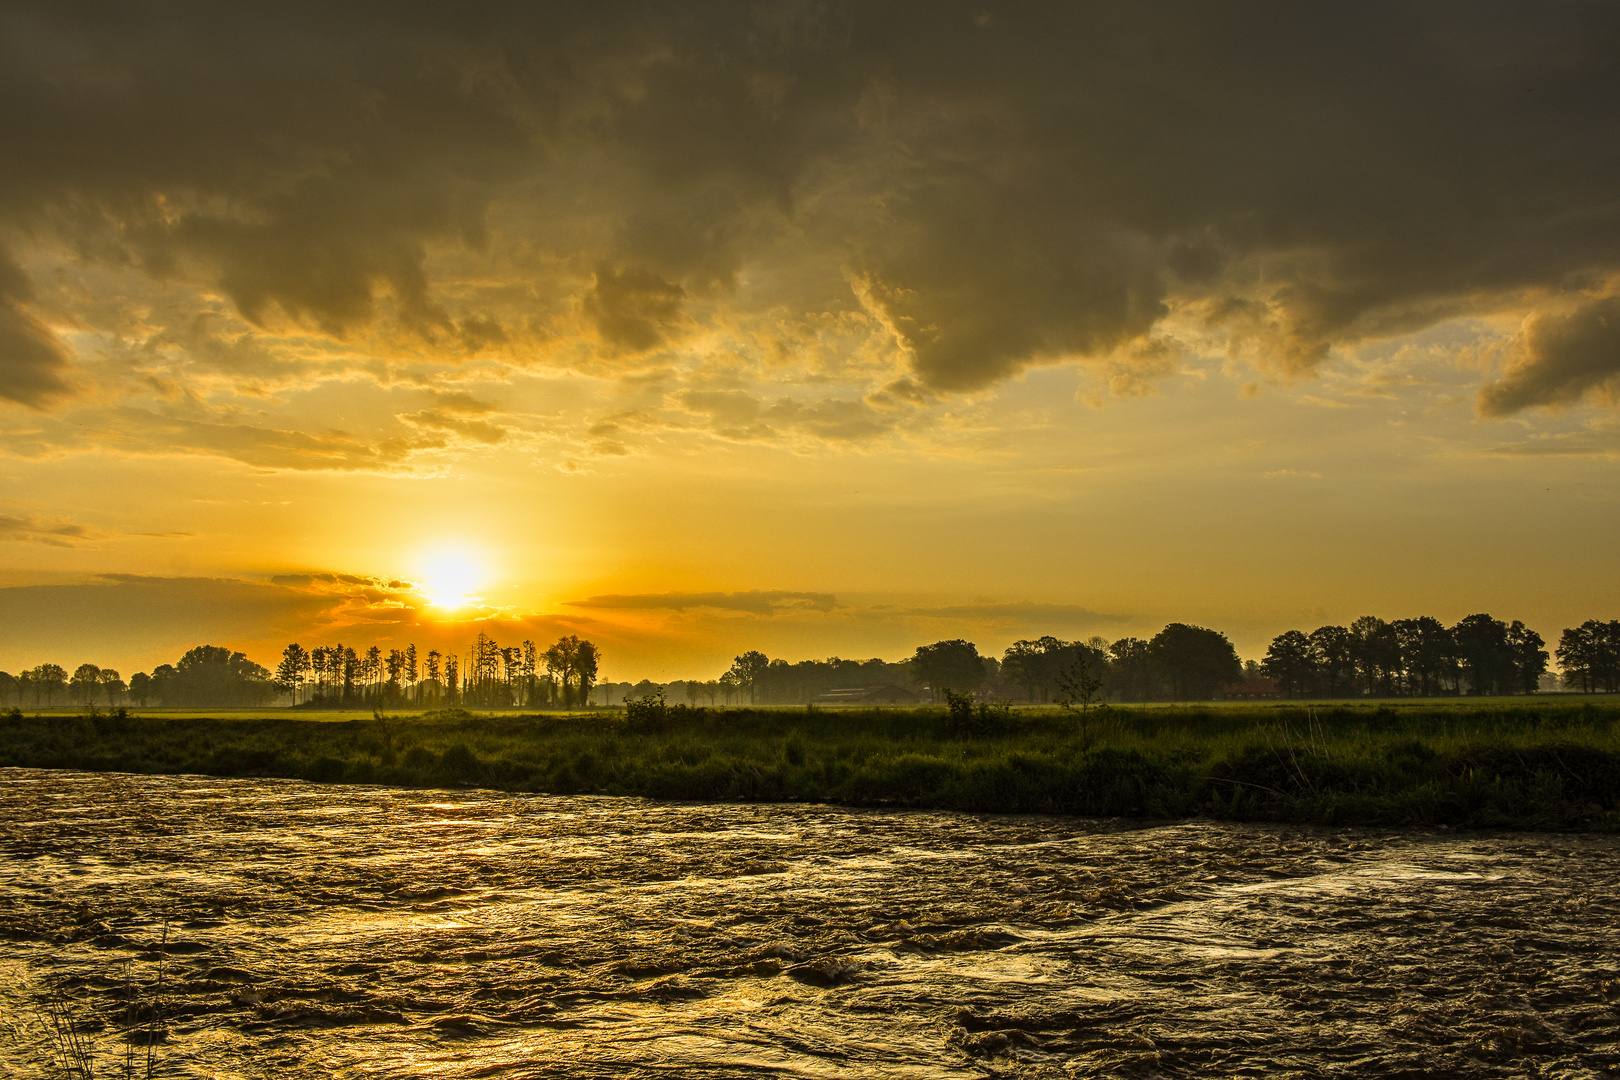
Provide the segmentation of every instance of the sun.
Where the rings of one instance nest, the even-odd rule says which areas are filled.
[[[416,583],[416,590],[427,599],[430,605],[451,612],[469,606],[478,598],[475,594],[487,576],[486,562],[481,553],[471,547],[459,545],[442,545],[425,551],[418,559],[420,579]]]

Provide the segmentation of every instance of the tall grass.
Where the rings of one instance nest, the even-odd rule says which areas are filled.
[[[1620,825],[1620,703],[1522,700],[1511,704],[1454,702],[1419,706],[1112,707],[1080,717],[1057,711],[1025,710],[988,714],[966,727],[942,710],[697,709],[652,705],[623,714],[473,716],[460,712],[318,724],[292,719],[179,719],[159,717],[16,717],[0,721],[0,765],[247,776],[420,786],[476,785],[507,790],[615,794],[698,800],[813,800],[859,805],[899,805],[990,812],[1045,812],[1163,818],[1206,815],[1232,819],[1612,830]]]

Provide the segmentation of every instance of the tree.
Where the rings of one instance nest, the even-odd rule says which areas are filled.
[[[311,669],[311,658],[309,653],[295,642],[285,647],[273,680],[278,688],[292,697],[294,705],[300,704],[300,693],[304,685],[306,675]]]
[[[1111,689],[1122,701],[1146,701],[1155,695],[1156,675],[1146,640],[1127,636],[1112,643],[1108,650],[1110,661],[1109,678]]]
[[[1241,678],[1242,666],[1234,648],[1225,636],[1211,629],[1171,622],[1148,643],[1148,653],[1169,684],[1172,700],[1210,700],[1220,688]]]
[[[1518,682],[1518,663],[1508,639],[1506,624],[1485,613],[1467,616],[1451,629],[1470,694],[1494,694],[1512,692]]]
[[[1037,693],[1042,685],[1042,675],[1038,645],[1034,641],[1020,640],[1010,645],[1004,652],[1002,666],[1002,677],[1024,687],[1027,699],[1032,702],[1037,699]]]
[[[597,681],[599,654],[595,645],[574,635],[569,635],[561,638],[544,653],[542,659],[549,675],[557,680],[562,689],[565,707],[571,708],[576,700],[582,705],[588,705],[591,686]]]
[[[1354,680],[1355,665],[1350,632],[1343,627],[1333,625],[1320,627],[1309,635],[1313,663],[1318,679],[1318,692],[1328,696],[1337,696],[1348,692]]]
[[[1406,693],[1425,696],[1435,695],[1448,685],[1455,689],[1457,672],[1455,642],[1449,630],[1434,617],[1423,616],[1415,618],[1397,620],[1391,625],[1395,634]]]
[[[164,705],[197,706],[240,706],[261,704],[275,695],[275,687],[268,671],[242,654],[221,646],[198,646],[188,651],[173,668],[155,670],[154,675],[162,674],[161,692]]]
[[[1399,646],[1396,635],[1391,626],[1382,619],[1370,615],[1358,618],[1349,626],[1351,656],[1364,693],[1371,696],[1393,692],[1393,679],[1400,662]]]
[[[144,672],[137,672],[130,677],[128,693],[142,708],[146,707],[148,700],[153,696],[154,688],[152,677]]]
[[[575,674],[579,696],[582,705],[589,706],[591,690],[598,678],[599,654],[596,646],[588,640],[580,640],[577,647]]]
[[[1000,677],[1024,687],[1028,701],[1050,700],[1064,673],[1071,670],[1088,648],[1094,654],[1085,659],[1099,676],[1106,659],[1100,650],[1082,643],[1065,641],[1052,636],[1044,636],[1034,641],[1024,640],[1017,641],[1005,651],[999,670]],[[987,659],[987,665],[995,661]]]
[[[73,673],[69,685],[77,701],[87,706],[92,705],[100,690],[100,668],[95,665],[86,663],[79,666]]]
[[[1507,632],[1507,643],[1515,663],[1517,678],[1517,689],[1525,693],[1536,693],[1540,687],[1540,679],[1547,672],[1549,656],[1544,647],[1544,642],[1538,633],[1529,629],[1520,621],[1514,620],[1509,626]]]
[[[1290,630],[1274,638],[1261,665],[1262,674],[1275,680],[1280,685],[1285,696],[1299,696],[1312,684],[1316,676],[1316,669],[1310,640],[1302,631]]]
[[[734,675],[738,688],[749,695],[750,704],[757,704],[757,695],[760,682],[770,666],[770,660],[765,654],[757,650],[749,650],[735,658],[730,671]]]
[[[66,690],[68,685],[67,671],[59,665],[47,663],[36,666],[30,673],[36,706],[43,694],[46,707],[50,707],[54,702],[54,696]]]
[[[946,690],[965,695],[980,687],[984,679],[984,668],[975,644],[958,638],[918,647],[911,661],[914,681],[929,688],[935,701],[941,701]]]
[[[109,709],[113,706],[117,697],[127,689],[117,669],[101,668],[99,678],[101,687],[106,696]]]
[[[424,673],[425,680],[429,685],[428,689],[434,696],[436,701],[442,691],[440,667],[442,656],[437,650],[430,650],[425,658]],[[421,702],[421,694],[419,693],[417,702]]]
[[[1578,686],[1584,693],[1620,691],[1620,621],[1603,622],[1596,620],[1587,620],[1578,627],[1565,629],[1562,633],[1556,654],[1566,686]]]
[[[1087,712],[1098,700],[1103,681],[1102,674],[1102,656],[1083,644],[1073,649],[1073,660],[1057,674],[1058,702],[1065,710]]]

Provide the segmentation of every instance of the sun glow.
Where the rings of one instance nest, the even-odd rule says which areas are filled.
[[[429,605],[451,612],[469,606],[479,598],[475,594],[487,577],[486,563],[481,553],[467,546],[441,546],[425,552],[418,561],[421,580],[416,582],[416,590],[429,601]]]

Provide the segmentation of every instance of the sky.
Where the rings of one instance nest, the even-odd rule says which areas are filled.
[[[144,670],[200,643],[228,645],[271,667],[285,643],[460,647],[483,630],[505,645],[575,633],[599,643],[604,679],[715,677],[744,648],[783,658],[904,657],[926,642],[963,636],[992,656],[1020,637],[1149,636],[1170,620],[1212,626],[1256,659],[1274,634],[1372,615],[1521,618],[1550,641],[1585,618],[1620,618],[1620,489],[1620,8],[1604,3],[755,3],[64,5],[7,0],[0,21],[0,669],[50,662]]]

